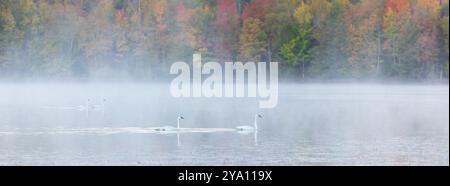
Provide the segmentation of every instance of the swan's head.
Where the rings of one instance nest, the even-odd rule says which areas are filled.
[[[262,118],[264,117],[260,114],[256,114],[256,117],[258,118]]]
[[[182,116],[178,116],[178,120],[179,119],[181,120],[185,118]]]

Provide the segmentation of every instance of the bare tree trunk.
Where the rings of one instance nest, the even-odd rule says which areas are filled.
[[[380,75],[379,74],[381,59],[380,60],[381,56],[381,51],[382,53],[381,44],[381,32],[378,32],[378,40],[377,55],[377,59],[376,72],[376,76]]]
[[[272,36],[269,36],[268,45],[268,49],[267,53],[268,57],[267,55],[268,61],[269,63],[272,62],[272,56],[271,58],[272,54]]]
[[[305,79],[305,64],[303,60],[302,61],[302,79]]]

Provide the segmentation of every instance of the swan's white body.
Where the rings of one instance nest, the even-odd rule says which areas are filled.
[[[237,126],[236,129],[240,131],[252,131],[257,130],[257,128],[250,126]]]
[[[185,119],[181,116],[180,115],[177,119],[177,126],[176,128],[172,126],[165,126],[156,128],[156,131],[165,132],[171,132],[180,130],[180,120]]]
[[[258,118],[262,118],[263,117],[259,114],[256,114],[254,120],[254,126],[238,126],[237,125],[236,130],[241,131],[245,131],[250,132],[259,130],[258,129]]]
[[[164,126],[156,128],[157,131],[174,131],[176,128],[172,126]]]

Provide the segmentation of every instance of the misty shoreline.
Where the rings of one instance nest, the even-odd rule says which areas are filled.
[[[279,84],[369,84],[392,85],[449,85],[449,79],[424,80],[396,79],[366,79],[362,80],[352,79],[307,79],[303,80],[283,78],[279,77]],[[164,78],[143,80],[129,79],[86,79],[78,78],[56,79],[37,78],[33,79],[24,79],[0,78],[0,84],[36,84],[47,83],[54,84],[52,83],[61,84],[67,83],[72,84],[97,84],[99,83],[110,84],[170,84],[173,78]]]

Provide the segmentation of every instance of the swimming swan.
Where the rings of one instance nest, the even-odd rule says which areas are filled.
[[[172,126],[165,126],[156,128],[156,131],[163,131],[161,132],[168,131],[175,131],[180,129],[180,121],[184,119],[184,117],[182,116],[178,116],[177,121],[177,128],[176,128]]]
[[[238,126],[237,125],[236,130],[241,131],[248,131],[248,132],[252,131],[256,131],[258,130],[258,126],[257,122],[259,118],[262,118],[262,115],[258,114],[256,114],[254,120],[254,124],[253,128],[252,126]]]

